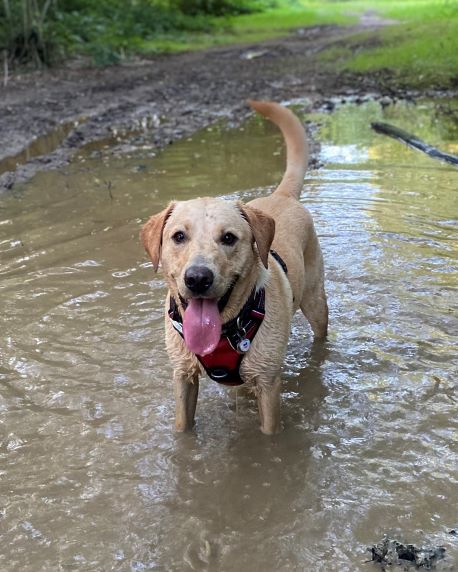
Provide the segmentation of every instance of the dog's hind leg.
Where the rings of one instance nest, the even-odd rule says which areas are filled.
[[[328,326],[328,308],[326,296],[323,285],[311,291],[312,290],[307,290],[304,294],[300,306],[302,312],[310,324],[314,334],[315,339],[323,339],[327,336]]]
[[[327,336],[328,326],[328,307],[324,284],[324,278],[323,257],[315,230],[312,224],[308,237],[304,254],[304,264],[305,286],[302,292],[302,298],[300,302],[300,308],[304,315],[311,325],[315,339],[322,339]]]

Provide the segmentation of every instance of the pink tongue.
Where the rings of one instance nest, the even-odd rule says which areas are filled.
[[[221,320],[216,300],[212,299],[199,299],[191,298],[185,311],[183,321],[183,331],[185,342],[189,350],[195,354],[203,356],[210,353],[216,348],[221,336]]]

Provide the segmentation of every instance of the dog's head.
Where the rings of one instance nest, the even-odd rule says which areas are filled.
[[[236,283],[260,274],[267,265],[268,253],[274,236],[275,224],[272,218],[255,208],[238,203],[209,198],[202,198],[188,201],[171,203],[166,209],[150,218],[143,228],[141,234],[142,240],[156,270],[160,262],[172,293],[179,296],[187,308],[184,319],[184,327],[186,333],[186,322],[200,325],[193,330],[196,336],[203,336],[204,322],[213,327],[217,318],[216,313],[221,311]]]

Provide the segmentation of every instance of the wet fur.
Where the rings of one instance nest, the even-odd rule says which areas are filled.
[[[273,434],[280,431],[280,375],[289,335],[292,317],[299,307],[310,323],[316,338],[323,338],[327,335],[328,313],[324,284],[322,256],[311,216],[298,200],[303,187],[303,180],[308,160],[308,148],[302,124],[292,112],[276,103],[253,101],[249,104],[257,111],[275,123],[283,133],[287,148],[287,167],[280,185],[272,195],[254,200],[247,204],[211,198],[202,198],[181,202],[172,202],[166,209],[150,218],[141,231],[142,241],[151,258],[155,269],[161,264],[171,295],[177,300],[191,296],[184,282],[184,272],[194,263],[205,264],[214,272],[215,280],[208,295],[213,298],[221,298],[230,286],[236,282],[230,298],[221,315],[223,324],[237,315],[254,287],[266,289],[266,315],[249,351],[242,361],[240,372],[243,380],[257,395],[262,433]],[[166,316],[165,325],[167,351],[172,362],[176,405],[176,427],[179,432],[193,427],[201,367],[196,357],[186,347]],[[229,231],[239,238],[233,249],[221,243],[220,236]],[[278,263],[269,253],[270,248],[275,249],[287,264],[288,273],[287,277]],[[189,239],[183,244],[177,245],[171,238],[178,230],[185,231]]]

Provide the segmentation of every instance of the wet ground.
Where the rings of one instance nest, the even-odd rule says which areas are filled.
[[[319,57],[327,48],[343,46],[351,38],[351,49],[358,51],[377,41],[375,34],[380,27],[390,24],[372,11],[362,17],[358,25],[346,27],[330,26],[317,26],[294,31],[287,37],[253,45],[231,46],[199,52],[136,59],[121,65],[102,69],[85,68],[70,62],[63,68],[31,73],[15,73],[6,87],[0,86],[0,191],[27,180],[37,172],[63,167],[78,149],[91,142],[112,137],[117,131],[140,131],[145,125],[154,127],[153,146],[158,149],[224,117],[235,123],[246,117],[248,110],[244,102],[247,98],[281,100],[308,97],[317,108],[333,97],[351,97],[357,99],[371,94],[373,98],[417,98],[421,94],[403,87],[403,79],[385,71],[360,75],[337,73],[331,64],[325,64]],[[372,36],[354,36],[358,32],[373,32]],[[434,91],[445,95],[439,84]]]
[[[173,430],[174,403],[163,339],[164,281],[154,274],[137,238],[141,223],[173,197],[182,199],[203,195],[223,195],[246,200],[268,192],[281,177],[284,157],[281,138],[272,126],[254,118],[237,130],[215,125],[158,153],[145,134],[136,146],[114,153],[110,145],[97,144],[81,152],[66,169],[39,173],[28,184],[15,186],[0,197],[0,304],[3,310],[0,356],[0,570],[30,572],[57,570],[100,571],[186,570],[355,572],[380,570],[367,549],[387,533],[406,543],[446,547],[442,570],[458,566],[456,500],[458,494],[456,353],[457,171],[371,132],[370,121],[384,120],[409,130],[447,151],[456,153],[457,128],[451,106],[399,103],[386,107],[370,102],[361,106],[347,105],[310,118],[320,123],[321,169],[308,172],[301,200],[313,213],[324,253],[330,306],[330,336],[324,345],[313,345],[307,325],[296,316],[284,369],[283,408],[284,432],[270,439],[259,432],[256,404],[240,390],[227,390],[210,381],[202,382],[195,434],[177,436]]]

